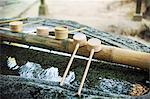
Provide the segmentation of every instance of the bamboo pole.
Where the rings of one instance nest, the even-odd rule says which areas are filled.
[[[135,51],[127,49],[123,49],[111,46],[102,45],[102,49],[100,52],[96,53],[95,53],[93,57],[96,59],[112,62],[117,63],[128,65],[135,67],[137,67],[143,69],[150,69],[150,53],[141,52],[139,51]],[[52,36],[46,37],[39,36],[25,33],[15,33],[5,30],[0,30],[0,39],[3,40],[13,42],[21,43],[25,44],[29,44],[40,47],[48,48],[52,48],[55,50],[61,51],[64,52],[72,53],[74,49],[73,41],[72,39],[60,40],[56,40],[55,37]],[[83,46],[78,50],[77,54],[88,57],[89,55],[89,54],[86,47],[88,46]]]
[[[16,21],[27,20],[27,18],[18,18],[16,19],[10,20],[0,21],[0,25],[1,24],[12,22]]]

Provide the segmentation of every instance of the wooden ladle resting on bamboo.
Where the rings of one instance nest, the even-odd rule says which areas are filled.
[[[150,53],[143,52],[130,50],[128,49],[124,49],[111,46],[109,46],[101,44],[102,48],[102,50],[96,53],[94,56],[95,59],[101,60],[109,62],[117,63],[127,65],[130,67],[133,66],[131,67],[139,68],[145,70],[150,70]],[[26,44],[30,44],[34,46],[48,48],[52,48],[55,50],[70,53],[72,53],[74,49],[73,41],[72,39],[58,40],[53,36],[46,37],[40,36],[35,35],[31,33],[31,34],[21,32],[19,33],[9,31],[11,30],[0,28],[0,37],[1,41],[6,41],[19,43]],[[89,53],[87,51],[87,46],[82,46],[78,51],[78,55],[89,57]]]
[[[76,53],[79,48],[80,47],[85,46],[87,44],[87,40],[86,35],[85,35],[81,33],[78,33],[73,36],[73,37],[75,48],[69,62],[65,71],[62,79],[60,83],[61,87],[63,84],[65,79],[70,68]]]
[[[86,27],[84,27],[77,29],[69,31],[67,28],[61,27],[60,26],[58,27],[59,26],[56,27],[50,30],[53,30],[51,31],[55,33],[55,38],[60,40],[65,39],[69,38],[68,37],[68,34],[74,32],[76,32],[84,30]],[[0,27],[0,29],[5,30],[9,30],[13,32],[21,32],[23,30],[23,26],[30,24],[39,23],[37,22],[45,21],[43,20],[39,20],[37,21],[24,24],[23,23],[22,21],[11,21],[13,22],[10,21],[9,25],[10,29],[6,28]],[[49,28],[46,26],[40,26],[38,27],[37,28],[37,35],[42,36],[49,36]]]
[[[86,68],[84,72],[84,74],[82,78],[82,80],[79,87],[77,95],[79,95],[80,97],[83,86],[84,83],[89,69],[93,55],[94,55],[94,52],[99,52],[101,49],[101,41],[99,39],[93,38],[91,39],[89,39],[87,44],[87,48],[90,52],[90,54],[88,62],[86,66]]]
[[[23,26],[31,24],[39,23],[40,22],[45,20],[39,20],[37,21],[36,21],[24,24],[23,23],[22,21],[13,21],[9,23],[10,30],[13,32],[21,32],[23,30]],[[3,28],[6,29],[7,31],[7,28]]]

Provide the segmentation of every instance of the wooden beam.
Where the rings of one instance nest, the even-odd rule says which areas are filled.
[[[39,36],[35,35],[37,34],[18,33],[14,33],[7,30],[0,30],[0,39],[3,40],[7,41],[20,43],[24,44],[28,44],[36,46],[41,47],[52,49],[59,51],[71,53],[73,52],[75,46],[74,45],[73,39],[60,40],[56,40],[54,36],[45,37]],[[135,51],[127,49],[123,49],[111,46],[102,45],[102,50],[94,54],[94,58],[97,59],[111,62],[123,64],[132,66],[137,67],[143,69],[150,69],[150,53],[141,52],[139,51]],[[82,46],[84,47],[80,47],[77,53],[79,55],[88,57],[90,52],[87,50],[87,46]]]

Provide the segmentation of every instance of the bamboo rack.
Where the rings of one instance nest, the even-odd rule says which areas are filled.
[[[127,49],[123,49],[115,47],[104,45],[100,45],[102,46],[102,50],[99,52],[94,54],[93,58],[100,60],[102,60],[110,62],[118,63],[128,65],[135,67],[137,67],[143,69],[150,69],[150,53],[141,52],[139,51],[135,51]],[[49,49],[52,48],[52,49],[64,52],[72,53],[74,49],[73,39],[60,40],[56,40],[54,36],[45,37],[34,35],[36,34],[19,33],[11,32],[7,30],[0,30],[0,37],[1,41],[3,40],[7,41],[20,43],[24,44],[28,44],[40,47],[49,48]],[[89,55],[89,51],[87,50],[87,46],[80,47],[77,53],[79,55],[88,57]]]

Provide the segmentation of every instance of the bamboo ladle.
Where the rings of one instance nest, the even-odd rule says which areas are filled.
[[[87,43],[87,48],[90,52],[90,54],[88,62],[86,66],[86,68],[84,72],[84,76],[83,74],[82,80],[79,87],[77,95],[80,96],[81,94],[81,90],[82,92],[83,85],[85,81],[85,79],[87,75],[91,62],[92,58],[94,54],[94,52],[99,52],[101,49],[101,41],[99,39],[93,38],[91,39],[89,39]]]
[[[68,34],[74,32],[82,31],[83,30],[87,28],[85,27],[84,27],[77,29],[69,31],[68,30],[67,28],[62,27],[58,26],[60,27],[56,26],[58,27],[53,28],[51,32],[55,32],[55,38],[57,39],[61,39],[59,40],[63,39],[67,39],[68,38]],[[6,22],[11,22],[9,24],[10,28],[8,28],[0,27],[1,30],[9,30],[13,32],[21,32],[23,27],[23,26],[36,23],[43,21],[45,20],[40,20],[24,24],[23,23],[22,21],[19,21],[19,18],[18,20],[8,21]],[[37,34],[41,36],[48,36],[49,35],[48,31],[49,32],[47,27],[45,26],[39,26],[41,27],[37,27]]]
[[[37,35],[42,36],[43,36],[47,37],[49,34],[49,28],[45,26],[39,26],[41,27],[37,27],[37,32],[36,30]]]
[[[21,32],[22,30],[23,22],[21,21],[14,21],[9,23],[10,29],[11,31],[16,32]]]
[[[55,27],[54,31],[55,29],[54,33],[55,31],[55,38],[59,40],[66,39],[68,38],[68,34],[74,32],[82,31],[83,30],[87,28],[85,27],[81,28],[69,31],[68,28],[62,27],[58,26],[60,27],[56,26],[58,27]]]
[[[82,30],[86,28],[85,27],[77,29],[70,31],[66,28],[62,27],[56,27],[50,30],[54,30],[55,34],[55,38],[60,40],[65,39],[69,38],[68,37],[68,34],[73,32],[77,32]],[[48,27],[44,26],[39,26],[41,27],[37,27],[37,35],[44,36],[48,36],[49,35],[49,31]],[[76,37],[75,36],[75,38],[76,38]]]
[[[23,26],[31,24],[39,23],[40,22],[45,20],[39,20],[37,21],[36,21],[28,23],[23,24],[23,22],[21,21],[13,21],[9,23],[10,29],[12,32],[21,32],[23,28]]]
[[[86,35],[85,35],[81,33],[78,33],[73,36],[75,47],[75,48],[69,62],[65,71],[62,79],[60,83],[61,87],[63,84],[65,79],[70,68],[76,53],[79,48],[79,47],[83,46],[87,44],[87,40]]]

